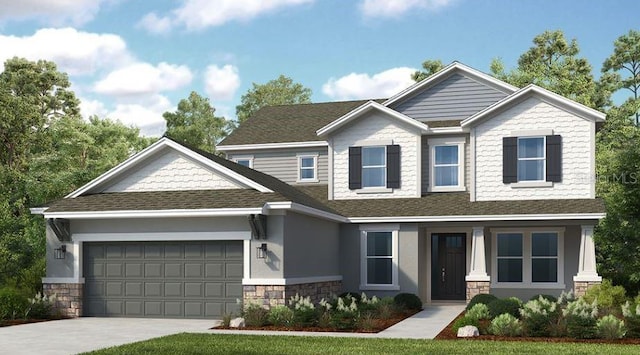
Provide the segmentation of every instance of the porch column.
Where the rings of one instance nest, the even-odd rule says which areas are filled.
[[[583,295],[590,286],[601,283],[602,277],[597,274],[596,266],[595,247],[593,239],[594,225],[581,225],[581,242],[580,246],[578,272],[574,279],[574,292],[577,297]]]
[[[465,277],[466,283],[466,296],[467,302],[480,293],[490,293],[490,278],[486,271],[486,262],[484,236],[484,227],[472,227],[472,233],[471,260],[469,274]]]

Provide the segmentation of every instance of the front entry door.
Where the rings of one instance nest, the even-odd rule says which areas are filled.
[[[465,282],[466,266],[466,247],[465,234],[432,234],[432,299],[439,300],[464,300],[466,297],[466,286]]]

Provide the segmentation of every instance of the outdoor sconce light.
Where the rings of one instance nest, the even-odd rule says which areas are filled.
[[[66,253],[66,245],[62,244],[59,248],[54,249],[54,258],[57,259],[65,259]]]
[[[262,243],[258,248],[257,246],[257,258],[260,259],[265,259],[267,254],[267,245],[266,243]]]

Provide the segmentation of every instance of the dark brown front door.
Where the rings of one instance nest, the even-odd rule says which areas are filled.
[[[439,300],[464,300],[466,296],[465,274],[466,272],[466,247],[465,234],[432,234],[432,299]]]

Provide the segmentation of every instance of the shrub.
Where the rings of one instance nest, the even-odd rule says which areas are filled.
[[[369,313],[359,318],[358,323],[358,328],[362,329],[366,331],[370,331],[374,329],[376,324],[375,319],[372,314]]]
[[[380,299],[376,296],[375,295],[370,298],[368,298],[366,294],[363,292],[360,297],[360,301],[357,301],[359,306],[360,310],[364,312],[375,313],[377,308],[377,305],[380,301]]]
[[[259,327],[263,326],[267,324],[269,311],[258,304],[252,303],[247,303],[243,308],[242,312],[242,316],[244,319],[247,326],[255,327]]]
[[[598,306],[603,315],[604,314],[612,313],[620,315],[620,308],[626,301],[626,292],[623,286],[613,286],[610,280],[603,279],[601,285],[595,285],[589,288],[583,298],[587,303],[591,303],[597,300]]]
[[[472,308],[475,304],[480,303],[487,305],[491,302],[498,299],[497,297],[491,294],[478,294],[472,298],[466,307],[466,311]]]
[[[29,304],[29,300],[23,295],[14,287],[5,287],[0,290],[0,319],[18,319],[23,317],[28,310]]]
[[[523,321],[523,325],[526,335],[534,337],[545,337],[553,335],[554,325],[557,324],[559,316],[559,310],[556,302],[544,297],[542,294],[537,299],[533,299],[528,302],[519,310]]]
[[[57,296],[55,294],[50,297],[42,293],[38,292],[34,297],[29,299],[29,305],[26,311],[25,318],[40,319],[49,319],[51,316],[51,312],[56,301]]]
[[[566,306],[567,304],[576,300],[575,293],[574,295],[573,290],[567,291],[569,292],[562,291],[557,301],[558,305],[562,306]]]
[[[605,316],[597,321],[596,325],[597,333],[598,337],[611,340],[614,339],[619,339],[625,336],[626,330],[624,324],[624,322],[613,315],[610,314]]]
[[[464,317],[457,319],[454,323],[452,327],[453,332],[457,334],[459,328],[470,325],[480,328],[480,323],[478,319],[464,316]]]
[[[489,311],[488,306],[482,303],[477,303],[470,309],[465,313],[465,316],[470,318],[474,318],[478,320],[490,319],[491,317]]]
[[[375,305],[374,312],[378,318],[382,319],[386,319],[395,317],[397,313],[397,308],[392,297],[385,297],[380,299]]]
[[[360,314],[357,303],[356,299],[352,297],[345,299],[339,296],[335,309],[331,315],[331,324],[334,328],[346,330],[347,329],[355,329],[358,324],[360,318]]]
[[[640,305],[631,304],[628,300],[622,307],[622,312],[627,330],[627,337],[636,338],[640,338]]]
[[[522,326],[520,322],[517,318],[512,315],[508,313],[504,313],[499,315],[493,319],[489,328],[489,333],[500,336],[510,336],[508,337],[520,336],[522,333]]]
[[[413,310],[417,311],[422,310],[422,302],[418,296],[414,294],[408,293],[400,293],[395,296],[394,299],[395,304],[401,309],[406,310]]]
[[[539,299],[541,297],[551,302],[556,303],[557,303],[558,300],[555,296],[546,294],[539,294],[530,298],[530,301]]]
[[[496,317],[501,314],[508,313],[517,318],[521,315],[519,311],[521,304],[520,300],[516,298],[507,298],[505,299],[497,299],[491,302],[487,305],[489,310],[490,315],[492,319]]]
[[[356,300],[356,302],[360,302],[361,298],[361,296],[359,293],[353,292],[343,292],[337,297],[340,298],[346,299],[353,298]]]
[[[293,321],[295,325],[304,327],[307,326],[311,326],[316,324],[318,317],[318,313],[315,308],[314,304],[311,302],[310,297],[303,297],[297,294],[288,301],[293,311]]]
[[[230,327],[230,324],[233,317],[232,314],[228,313],[224,313],[226,314],[223,314],[222,319],[221,326],[226,328]]]
[[[281,326],[288,327],[293,325],[294,319],[294,312],[289,307],[282,305],[278,305],[273,307],[269,310],[268,318],[268,322],[276,326]]]
[[[592,303],[585,302],[583,298],[579,298],[577,301],[571,302],[567,305],[566,309],[563,310],[563,314],[566,318],[567,334],[571,337],[579,339],[588,339],[596,337],[596,323],[598,312],[597,300]]]

